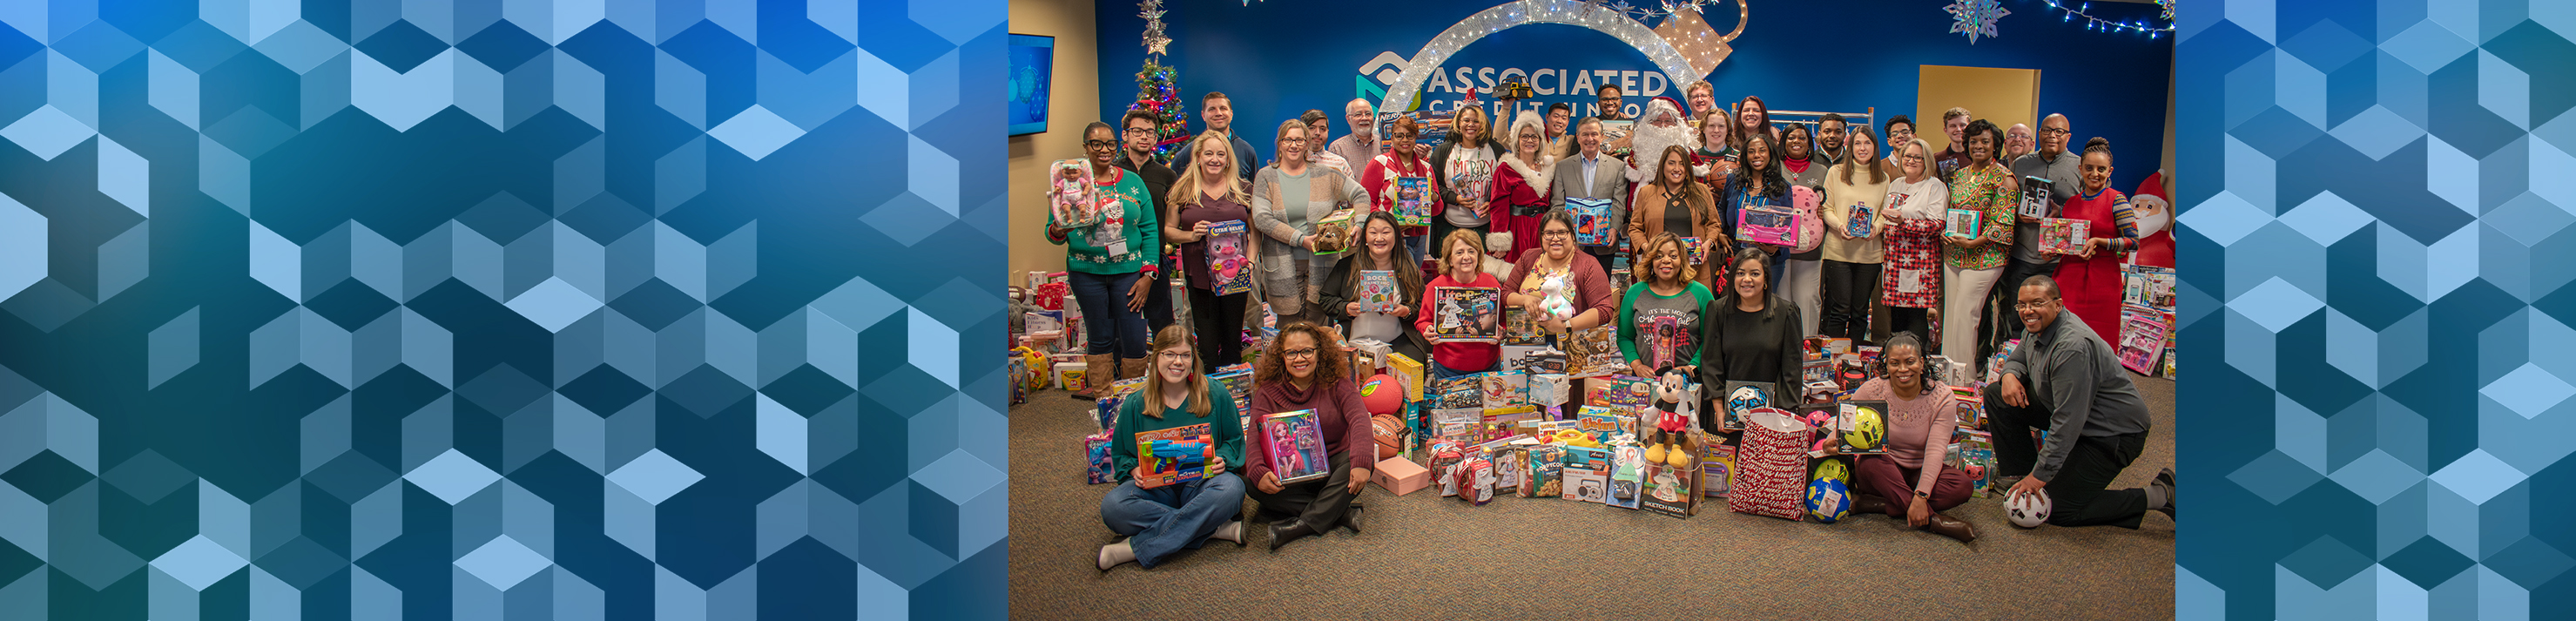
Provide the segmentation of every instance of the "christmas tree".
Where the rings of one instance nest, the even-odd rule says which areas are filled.
[[[1154,113],[1160,121],[1161,128],[1155,152],[1155,159],[1167,162],[1173,152],[1189,140],[1186,113],[1177,91],[1175,70],[1158,62],[1170,42],[1164,31],[1162,0],[1141,0],[1139,16],[1148,20],[1143,39],[1149,53],[1144,66],[1136,76],[1139,92],[1136,101],[1128,110],[1146,110]]]

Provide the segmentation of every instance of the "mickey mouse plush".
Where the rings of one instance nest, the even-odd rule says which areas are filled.
[[[1688,381],[1689,372],[1668,366],[1660,372],[1656,393],[1654,427],[1656,431],[1655,442],[1644,452],[1647,462],[1665,462],[1676,468],[1688,468],[1693,460],[1687,444],[1686,428],[1696,419],[1698,403],[1698,386]]]

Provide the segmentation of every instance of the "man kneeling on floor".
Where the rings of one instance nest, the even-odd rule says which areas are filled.
[[[2039,274],[2022,282],[2015,306],[2027,334],[2006,360],[2001,375],[1984,389],[1989,429],[2004,478],[2022,477],[2008,486],[2007,496],[2046,491],[2052,501],[2049,523],[2064,527],[2109,524],[2135,529],[2149,509],[2174,514],[2174,472],[2164,468],[2147,488],[2105,489],[2143,450],[2151,423],[2143,402],[2113,349],[2075,314],[2064,312],[2060,289],[2053,278]],[[2034,448],[2032,429],[2047,429],[2046,444]]]

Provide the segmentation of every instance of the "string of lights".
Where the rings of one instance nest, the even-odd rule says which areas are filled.
[[[2157,0],[2166,21],[2163,25],[2141,20],[2104,19],[2090,14],[2090,2],[2084,2],[2071,6],[2058,0],[2044,0],[2048,6],[2061,12],[2061,21],[2071,23],[2076,19],[2084,19],[2086,30],[2119,33],[2143,33],[2152,38],[2158,38],[2163,34],[2174,32],[2174,28],[2170,20],[2172,0]]]

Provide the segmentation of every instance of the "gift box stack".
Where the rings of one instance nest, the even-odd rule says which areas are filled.
[[[1680,518],[1696,514],[1708,478],[1701,462],[1711,437],[1689,432],[1658,448],[1651,427],[1652,383],[1644,378],[1614,377],[1602,382],[1579,402],[1567,403],[1569,379],[1560,374],[1536,374],[1506,371],[1475,374],[1431,382],[1421,406],[1428,430],[1408,452],[1414,459],[1381,460],[1378,484],[1401,495],[1426,485],[1445,497],[1456,497],[1478,506],[1506,497],[1568,499]],[[1717,485],[1725,485],[1725,466],[1717,468]],[[1417,467],[1428,484],[1416,483],[1411,474]]]
[[[2120,344],[2125,350],[2134,337],[2143,344],[2161,340],[2162,351],[2134,356],[2145,359],[2145,364],[2135,366],[2160,377],[2173,378],[2175,371],[2175,346],[2179,331],[2175,329],[2176,275],[2174,269],[2122,263],[2121,268],[2124,281],[2123,314]],[[2161,339],[2154,338],[2153,332],[2163,332]],[[2124,363],[2131,357],[2124,351]]]

